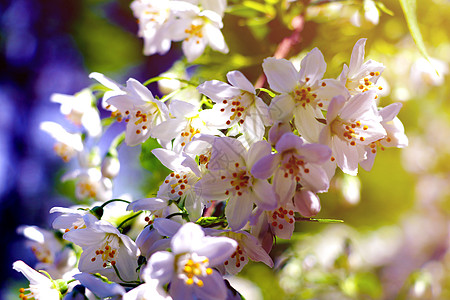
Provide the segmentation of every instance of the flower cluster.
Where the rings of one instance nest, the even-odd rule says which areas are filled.
[[[378,151],[390,147],[404,148],[408,142],[402,123],[397,118],[401,105],[396,103],[380,108],[378,104],[383,92],[379,79],[384,69],[383,64],[365,58],[365,39],[361,39],[354,46],[349,65],[345,65],[338,78],[324,78],[327,66],[320,49],[314,48],[302,59],[299,70],[290,60],[269,57],[261,64],[270,89],[256,88],[239,70],[227,73],[228,83],[212,80],[198,85],[197,90],[210,100],[210,106],[201,108],[185,101],[166,97],[158,100],[145,85],[130,77],[124,86],[96,72],[89,76],[102,84],[104,92],[85,90],[74,96],[56,95],[51,99],[61,104],[61,111],[73,123],[83,127],[86,133],[69,133],[60,124],[45,122],[41,127],[56,139],[55,150],[66,162],[77,155],[80,168],[64,176],[63,180],[76,179],[76,196],[81,200],[91,200],[92,206],[66,208],[56,207],[49,212],[58,214],[52,225],[59,237],[35,227],[22,228],[21,232],[34,241],[33,250],[47,276],[38,273],[20,261],[13,266],[30,280],[30,288],[22,291],[21,298],[57,299],[62,296],[73,297],[78,293],[127,299],[227,299],[233,291],[224,281],[223,275],[238,273],[249,260],[260,261],[271,267],[275,264],[269,254],[275,238],[291,239],[296,221],[311,218],[322,209],[318,194],[327,192],[337,167],[348,175],[356,175],[360,166],[366,170],[371,169]],[[167,1],[135,0],[131,7],[140,21],[140,34],[146,41],[146,54],[167,52],[171,40],[184,40],[183,48],[189,60],[195,59],[209,42],[214,49],[227,52],[220,30],[224,5],[221,1]],[[130,202],[123,199],[113,199],[112,180],[119,171],[117,148],[123,142],[129,146],[141,145],[149,139],[157,140],[161,147],[152,150],[152,154],[171,171],[159,186],[156,196]],[[114,121],[127,123],[125,133],[114,140],[102,159],[96,148],[106,124]],[[94,96],[102,97],[102,107],[111,112],[111,117],[101,121]],[[126,208],[115,205],[124,202],[129,203]],[[52,280],[59,276],[67,281]]]
[[[172,41],[182,41],[182,49],[189,62],[191,62],[200,56],[208,45],[215,50],[224,53],[228,53],[228,47],[220,30],[223,26],[222,19],[226,6],[226,0],[216,0],[212,1],[204,0],[187,0],[183,1],[167,0],[134,0],[131,4],[131,8],[139,24],[139,30],[138,35],[144,39],[144,55],[152,55],[156,53],[165,54],[170,49]]]

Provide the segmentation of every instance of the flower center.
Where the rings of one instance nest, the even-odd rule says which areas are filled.
[[[331,123],[331,129],[332,133],[336,135],[341,139],[347,141],[350,145],[354,146],[357,144],[365,141],[365,138],[360,134],[370,128],[366,125],[362,125],[361,121],[345,121],[341,119],[337,118]]]
[[[52,254],[48,247],[42,244],[38,244],[33,246],[32,245],[31,249],[34,254],[39,261],[43,263],[47,263],[52,264],[54,261],[53,255]]]
[[[100,246],[95,252],[95,256],[91,258],[91,261],[94,262],[99,258],[103,261],[103,267],[105,268],[108,264],[109,263],[114,266],[116,264],[116,260],[115,260],[117,256],[119,243],[118,238],[117,236],[112,234],[107,234],[105,238],[103,243]]]
[[[178,264],[179,268],[179,276],[184,280],[187,285],[191,285],[195,283],[198,287],[202,287],[204,284],[200,278],[213,274],[213,270],[210,268],[208,268],[209,263],[209,259],[203,256],[199,256],[194,253],[191,254],[186,254],[184,258],[180,259]]]
[[[70,159],[76,155],[76,151],[71,147],[63,143],[59,142],[55,144],[53,148],[56,154],[62,158],[64,162],[66,162],[70,161]]]
[[[272,220],[271,225],[274,227],[278,227],[281,231],[284,227],[283,222],[284,224],[288,223],[290,224],[294,223],[294,211],[292,210],[288,210],[282,207],[277,208],[279,209],[272,211],[274,212],[270,215],[269,213],[269,215]]]
[[[318,105],[319,107],[323,107],[323,103],[317,101],[317,94],[312,92],[312,88],[308,86],[307,87],[303,86],[302,87],[298,86],[294,91],[292,95],[293,98],[296,104],[297,105],[301,105],[302,107],[306,107],[306,105]]]
[[[183,142],[181,142],[181,146],[183,147],[187,144],[186,143],[191,141],[194,136],[195,135],[201,132],[200,131],[200,130],[196,128],[193,127],[191,123],[192,121],[190,120],[187,125],[184,131],[180,134],[182,138]]]
[[[174,198],[177,198],[183,196],[186,192],[190,191],[192,187],[198,180],[198,178],[193,173],[189,172],[190,173],[184,172],[178,173],[172,172],[168,177],[167,175],[165,182],[163,183],[167,184],[170,188],[170,195],[169,195],[172,199],[171,195],[176,197]]]
[[[304,160],[298,157],[295,154],[291,153],[287,155],[283,159],[282,163],[281,168],[285,173],[284,172],[284,177],[287,178],[290,176],[296,180],[298,183],[301,179],[301,173],[308,173],[311,171],[304,165],[306,164]]]
[[[239,163],[235,163],[236,169],[236,171],[231,174],[232,176],[230,181],[229,182],[230,186],[225,192],[226,195],[229,195],[230,191],[233,195],[242,196],[244,191],[245,193],[247,190],[251,185],[251,180],[252,176],[249,174],[245,168],[239,168]],[[221,177],[222,180],[226,179],[226,175]]]
[[[242,248],[238,245],[235,252],[232,255],[231,253],[230,259],[226,260],[223,264],[228,265],[230,262],[230,260],[234,260],[235,262],[235,266],[238,268],[240,268],[243,263],[244,265],[245,259],[246,261],[247,255],[244,253],[243,248]]]
[[[237,122],[242,125],[245,121],[245,116],[244,112],[249,106],[253,104],[254,100],[254,95],[247,92],[242,92],[240,95],[232,99],[230,104],[229,100],[224,100],[221,102],[227,106],[221,109],[220,112],[225,112],[227,109],[227,113],[230,114],[229,118],[226,122],[227,126],[232,124],[230,123]],[[228,108],[230,110],[228,113]]]
[[[81,179],[77,184],[77,187],[78,193],[81,197],[82,198],[87,198],[89,197],[94,199],[97,193],[97,188],[96,184],[90,181],[85,179],[86,180]]]
[[[193,23],[188,27],[190,28],[185,29],[185,33],[188,35],[185,39],[185,41],[189,41],[191,39],[197,39],[196,42],[198,44],[200,43],[200,39],[204,38],[203,37],[203,35],[202,31],[204,23],[202,19],[200,18],[196,19],[195,19]]]

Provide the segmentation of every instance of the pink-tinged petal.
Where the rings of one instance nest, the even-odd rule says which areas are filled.
[[[301,147],[301,148],[297,150],[298,154],[304,157],[304,161],[305,160],[310,163],[320,164],[323,163],[331,158],[331,150],[328,146],[321,144],[306,144]]]
[[[134,212],[145,210],[151,211],[163,209],[167,207],[168,205],[168,200],[166,199],[158,198],[155,197],[151,198],[147,198],[136,200],[129,204],[127,208],[128,211],[136,211]]]
[[[252,168],[255,163],[263,157],[271,154],[271,148],[270,144],[265,141],[258,141],[251,146],[248,152],[246,163],[246,164],[248,168]]]
[[[298,131],[300,135],[308,141],[313,143],[318,142],[320,133],[322,129],[325,125],[316,119],[325,119],[321,111],[318,107],[314,109],[310,104],[305,107],[299,106],[295,108],[294,113],[295,117],[294,122]]]
[[[196,194],[204,199],[212,200],[216,200],[220,201],[228,199],[229,196],[225,194],[226,190],[229,186],[229,183],[221,179],[221,172],[215,172],[213,173],[209,173],[202,178],[199,182],[197,182],[194,188]]]
[[[342,84],[345,86],[347,78],[348,72],[349,72],[349,68],[345,63],[343,66],[343,69],[338,78],[338,79],[341,83]]]
[[[229,50],[222,33],[219,28],[211,24],[207,23],[206,23],[203,28],[203,33],[212,49],[218,51],[222,53],[228,53]]]
[[[325,126],[320,133],[319,138],[319,143],[331,147],[332,135],[331,131],[331,127],[329,126]]]
[[[349,68],[348,77],[353,77],[355,73],[359,71],[364,62],[365,50],[366,38],[363,38],[358,40],[353,48],[350,60]]]
[[[166,251],[161,251],[153,254],[150,258],[147,264],[146,268],[149,268],[148,274],[151,279],[157,279],[162,285],[170,281],[174,273],[174,265],[175,259],[174,254]]]
[[[364,170],[369,171],[370,171],[373,166],[374,162],[377,153],[376,150],[374,154],[372,151],[372,148],[368,147],[366,147],[366,159],[362,161],[359,162],[360,165]]]
[[[288,122],[292,119],[293,113],[293,111],[295,107],[295,103],[291,95],[289,94],[283,94],[277,96],[273,98],[270,104],[269,109],[271,119],[275,121],[283,121]]]
[[[189,300],[194,299],[195,299],[193,294],[194,294],[195,285],[187,285],[184,280],[177,277],[176,277],[171,281],[170,286],[169,293],[172,298],[171,299]]]
[[[164,141],[170,141],[174,138],[181,134],[182,130],[186,127],[187,123],[186,119],[169,119],[154,127],[153,127],[151,135],[153,138],[158,139]]]
[[[277,153],[278,154],[270,154],[266,156],[263,157],[256,162],[254,164],[251,170],[251,174],[256,178],[261,179],[267,179],[272,176],[279,165],[281,160],[281,156]]]
[[[126,91],[136,96],[136,98],[140,100],[137,104],[141,103],[142,99],[146,102],[151,101],[155,101],[153,95],[149,89],[138,81],[132,78],[131,78],[127,80],[126,85]]]
[[[290,177],[285,177],[284,175],[284,171],[283,171],[279,169],[275,172],[273,180],[273,184],[275,191],[276,195],[280,198],[277,199],[279,204],[281,204],[285,203],[290,200],[293,196],[295,192],[296,186],[296,182]]]
[[[227,204],[225,208],[225,214],[227,218],[230,228],[235,231],[240,229],[244,227],[249,220],[252,212],[253,206],[253,200],[248,193],[244,193],[240,196],[231,197]]]
[[[328,107],[327,115],[326,118],[328,126],[335,120],[341,110],[344,106],[346,102],[346,100],[342,95],[338,95],[340,96],[333,97]]]
[[[172,100],[169,106],[169,110],[172,115],[177,118],[184,118],[187,116],[198,114],[198,108],[194,105],[188,102],[184,101],[176,100]]]
[[[209,261],[209,266],[213,267],[223,263],[236,249],[237,245],[238,245],[236,241],[230,238],[226,237],[205,237],[200,244],[194,245],[193,251],[199,255],[208,257]]]
[[[402,104],[398,102],[389,105],[385,107],[379,111],[379,115],[382,117],[382,121],[384,122],[388,122],[393,120],[398,114],[401,108],[402,108]]]
[[[128,122],[126,129],[125,139],[125,143],[130,147],[135,146],[144,142],[150,137],[150,130],[146,129],[147,130],[142,130],[142,128],[140,125],[138,126],[131,122]],[[142,132],[139,134],[135,133],[138,129]]]
[[[43,284],[45,282],[51,285],[51,282],[49,278],[30,267],[22,261],[21,262],[20,260],[13,263],[13,269],[17,271],[22,273],[30,282],[30,284],[35,285]]]
[[[183,41],[182,46],[183,53],[184,53],[186,57],[188,62],[192,62],[201,55],[204,51],[206,46],[206,42],[203,38],[199,39],[195,38],[191,38],[191,39]],[[199,41],[199,43],[196,42]]]
[[[291,132],[288,132],[283,135],[279,140],[275,147],[279,154],[280,153],[294,149],[297,149],[302,147],[304,142],[304,140],[298,136]]]
[[[271,231],[278,237],[284,239],[290,239],[292,235],[295,228],[295,223],[294,212],[296,210],[291,200],[271,212],[267,212],[266,215],[268,215],[268,221],[270,224]]]
[[[272,268],[274,264],[273,261],[266,251],[264,250],[259,242],[255,237],[251,235],[246,232],[243,232],[244,236],[242,240],[242,242],[245,248],[246,253],[247,253],[251,260],[265,263],[268,266]]]
[[[286,122],[284,122],[276,121],[270,129],[269,132],[269,143],[273,145],[277,143],[281,137],[282,136],[286,133],[291,132],[291,127],[290,123]]]
[[[322,167],[314,164],[307,164],[307,166],[309,170],[309,172],[302,175],[301,178],[301,183],[307,188],[313,191],[318,193],[327,191],[329,187],[329,179],[326,172],[325,171]]]
[[[317,96],[318,102],[322,103],[324,107],[321,107],[321,109],[326,110],[329,104],[329,103],[333,97],[340,95],[347,99],[351,96],[347,88],[339,81],[335,79],[326,79],[321,81],[322,84],[325,84],[325,86],[322,86],[318,89],[313,92],[318,95]]]
[[[81,229],[73,230],[69,231],[64,234],[64,239],[65,239],[78,245],[82,247],[85,247],[91,245],[97,245],[100,241],[104,239],[105,235],[105,233],[101,233],[93,231],[91,228],[84,228],[86,229]]]
[[[260,207],[265,210],[271,210],[277,207],[277,199],[273,189],[273,186],[268,182],[265,180],[254,179],[253,182],[252,188],[257,197],[255,197],[254,202]]]
[[[381,140],[381,144],[386,147],[392,147],[403,148],[408,146],[408,139],[404,132],[404,127],[401,121],[396,117],[391,121],[387,122],[383,122],[382,124],[385,129],[387,133],[387,138]],[[390,139],[389,143],[387,139],[388,138]]]
[[[375,83],[377,82],[380,77],[380,75],[371,76],[370,73],[373,73],[372,72],[381,74],[384,70],[385,69],[384,65],[378,62],[372,60],[368,60],[363,64],[358,71],[352,74],[349,73],[349,78],[352,78],[356,80],[359,80],[363,78],[368,78],[370,82]]]
[[[245,91],[250,92],[248,93],[254,94],[256,93],[255,89],[252,83],[239,71],[231,71],[226,74],[228,80],[233,86]]]
[[[205,235],[202,229],[199,225],[192,223],[187,223],[183,225],[173,237],[171,242],[172,250],[174,254],[179,254],[187,252],[192,252],[198,245],[202,244],[202,241]]]
[[[221,103],[224,99],[231,99],[238,96],[240,93],[240,89],[233,87],[226,83],[220,81],[214,80],[210,80],[212,81],[207,81],[198,86],[197,89],[199,92],[205,95],[212,100],[217,103]]]
[[[316,215],[320,212],[321,208],[320,200],[318,196],[314,193],[310,191],[303,189],[300,191],[296,192],[295,196],[294,197],[294,202],[295,206],[303,217],[312,217]]]
[[[359,128],[355,131],[357,135],[358,133],[360,137],[364,137],[364,141],[361,141],[360,144],[365,145],[367,145],[375,141],[385,138],[387,134],[384,128],[379,122],[370,120],[372,121],[363,121],[362,124],[366,126],[366,130]]]
[[[238,140],[228,137],[217,137],[214,141],[212,148],[210,161],[208,165],[208,170],[219,170],[223,169],[228,170],[234,169],[237,162],[240,165],[245,165],[245,158],[247,155],[247,151],[243,145]]]
[[[370,90],[363,93],[357,94],[350,98],[342,109],[340,113],[341,118],[345,120],[365,120],[376,119],[381,121],[381,117],[375,115],[376,109],[376,104],[375,100],[376,94],[374,90]]]
[[[226,286],[222,277],[218,272],[214,270],[212,274],[207,276],[202,277],[204,285],[200,288],[195,288],[194,291],[195,295],[197,296],[196,299],[226,300],[227,298],[227,290]]]
[[[73,275],[74,279],[78,280],[81,284],[87,288],[97,296],[97,297],[104,298],[112,297],[125,294],[125,289],[120,285],[116,283],[112,283],[110,284],[105,282],[99,278],[93,275],[86,273],[80,273]]]
[[[116,263],[116,267],[118,268],[119,273],[124,281],[129,281],[138,280],[139,276],[136,270],[138,267],[137,261],[138,257],[138,252],[134,249],[130,250],[122,244],[119,244],[118,255]],[[126,237],[131,240],[127,235]]]
[[[356,146],[350,146],[347,142],[335,137],[332,142],[333,144],[333,155],[336,159],[336,162],[339,168],[345,173],[356,177],[358,170],[358,166],[359,158],[358,151]]]
[[[170,150],[165,149],[161,148],[156,148],[151,151],[158,159],[161,163],[169,169],[177,172],[187,169],[182,164],[185,159],[185,157],[181,155]]]
[[[290,93],[297,86],[298,82],[298,72],[295,68],[291,62],[285,59],[277,59],[273,57],[265,58],[262,65],[264,72],[266,76],[271,89],[277,92],[282,93]]]
[[[326,70],[326,64],[322,53],[318,48],[314,48],[303,58],[301,62],[301,66],[298,79],[304,82],[307,82],[308,85],[314,85],[317,81],[321,80]],[[308,80],[305,79],[308,78]]]
[[[122,86],[113,80],[107,77],[103,74],[97,72],[93,72],[89,74],[89,78],[97,80],[100,83],[106,87],[112,90],[117,91],[115,90],[120,91],[122,88]]]

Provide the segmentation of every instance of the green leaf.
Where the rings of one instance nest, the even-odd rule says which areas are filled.
[[[399,0],[406,19],[408,27],[413,38],[419,50],[424,57],[430,62],[429,56],[426,49],[418,24],[416,13],[416,0]]]
[[[295,217],[296,221],[316,222],[321,223],[341,223],[345,222],[343,220],[333,219],[317,219],[311,218],[299,217]]]

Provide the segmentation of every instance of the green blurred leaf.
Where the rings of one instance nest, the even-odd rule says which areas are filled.
[[[297,217],[296,220],[297,221],[315,222],[322,223],[341,223],[345,222],[343,220],[333,219],[319,219],[309,218],[301,217]]]
[[[407,22],[408,27],[413,38],[419,50],[424,57],[430,62],[429,56],[426,49],[418,24],[416,13],[416,0],[399,0]]]

